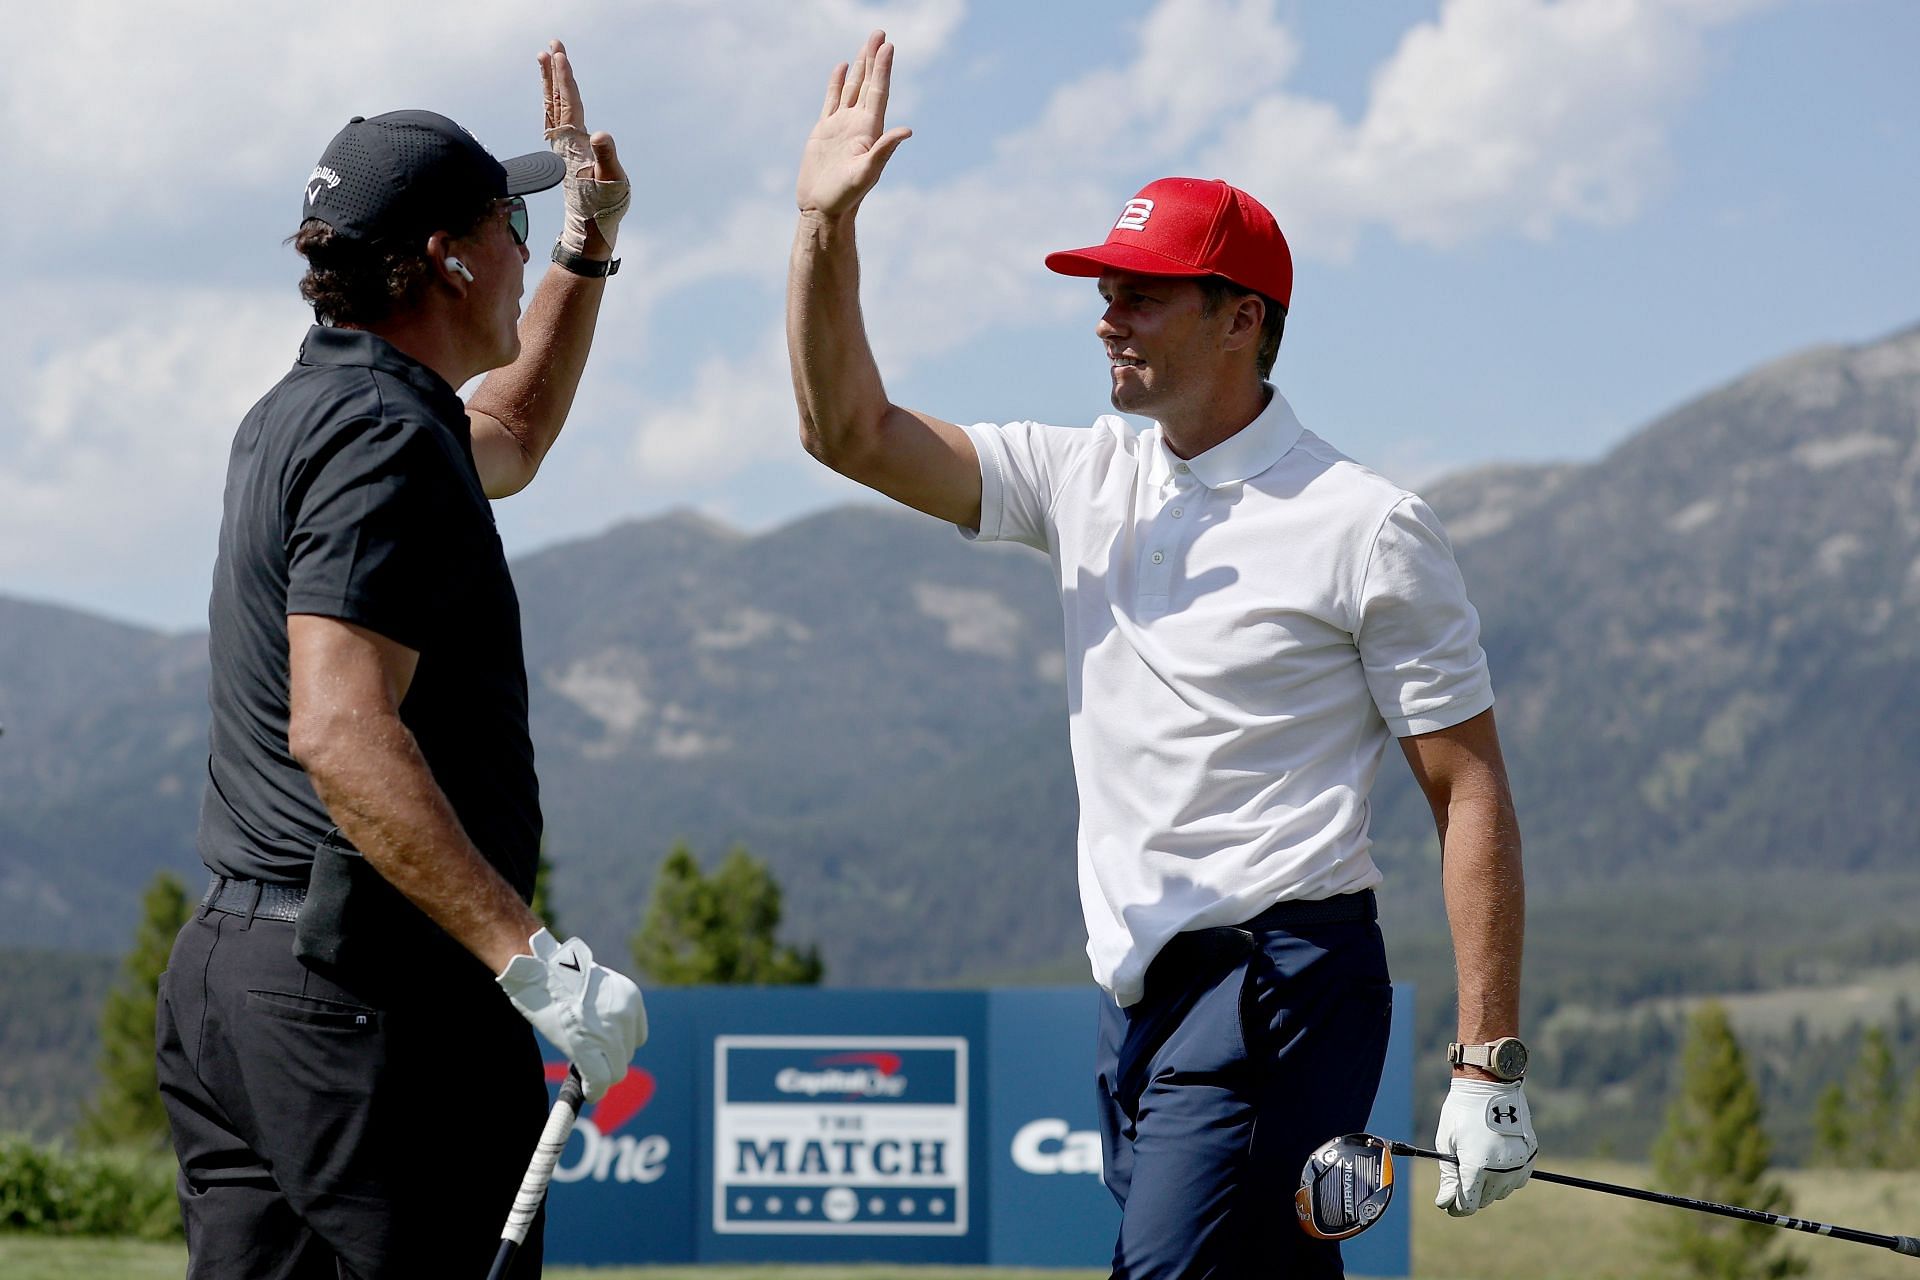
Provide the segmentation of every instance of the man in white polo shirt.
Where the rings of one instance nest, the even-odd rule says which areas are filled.
[[[1439,1205],[1465,1215],[1527,1181],[1536,1147],[1521,1084],[1526,1052],[1515,1036],[1524,909],[1519,838],[1491,712],[1493,695],[1474,613],[1444,534],[1427,506],[1307,432],[1267,381],[1293,286],[1290,253],[1270,213],[1245,193],[1218,181],[1163,178],[1128,201],[1104,244],[1048,256],[1051,270],[1098,279],[1114,407],[1154,420],[1145,431],[1105,416],[1088,429],[1017,423],[961,427],[889,402],[860,321],[853,217],[907,130],[884,128],[893,48],[874,32],[853,64],[836,69],[801,167],[788,308],[790,354],[805,447],[836,470],[984,540],[1018,541],[1049,553],[1063,597],[1072,753],[1080,797],[1079,878],[1094,975],[1111,996],[1099,1030],[1104,1179],[1123,1207],[1114,1276],[1339,1276],[1338,1246],[1298,1231],[1286,1209],[1303,1163],[1319,1140],[1364,1127],[1385,1054],[1391,999],[1372,891],[1382,878],[1369,856],[1368,795],[1390,738],[1397,738],[1436,815],[1459,977],[1459,1040],[1437,1142],[1460,1162],[1443,1166]]]

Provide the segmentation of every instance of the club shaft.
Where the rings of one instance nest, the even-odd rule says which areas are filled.
[[[1876,1233],[1775,1214],[1758,1210],[1664,1193],[1544,1170],[1535,1169],[1531,1176],[1535,1179],[1643,1201],[1698,1211],[1755,1223],[1811,1233],[1890,1249],[1911,1256],[1920,1256],[1920,1238]],[[1415,1156],[1450,1163],[1458,1163],[1453,1156],[1393,1141],[1389,1147],[1395,1154]]]
[[[576,1068],[570,1071],[561,1086],[507,1220],[489,1275],[487,1280],[503,1280],[543,1201],[556,1163],[572,1132],[584,1099],[583,1083]]]

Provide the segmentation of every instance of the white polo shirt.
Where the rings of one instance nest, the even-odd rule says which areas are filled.
[[[1184,463],[1166,447],[1157,424],[1141,431],[1110,415],[1084,430],[1026,422],[967,426],[981,462],[983,497],[979,539],[1021,542],[1050,554],[1063,603],[1071,742],[1080,806],[1078,876],[1094,976],[1123,1007],[1140,999],[1147,965],[1176,932],[1245,921],[1281,899],[1317,899],[1367,889],[1382,879],[1369,854],[1369,792],[1390,738],[1449,728],[1486,710],[1494,701],[1475,615],[1444,532],[1426,504],[1307,433],[1277,391],[1260,418],[1212,449]]]

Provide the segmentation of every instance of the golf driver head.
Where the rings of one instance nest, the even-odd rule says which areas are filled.
[[[1327,1140],[1318,1147],[1304,1166],[1295,1199],[1298,1222],[1307,1234],[1317,1239],[1342,1240],[1369,1228],[1383,1216],[1392,1198],[1394,1175],[1391,1152],[1381,1140],[1367,1134],[1349,1134]]]

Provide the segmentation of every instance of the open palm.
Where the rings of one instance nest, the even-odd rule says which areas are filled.
[[[801,211],[835,215],[853,211],[876,182],[892,153],[912,132],[906,128],[885,129],[885,115],[894,49],[878,29],[870,34],[853,64],[839,64],[830,77],[822,112],[806,143],[795,195]]]

